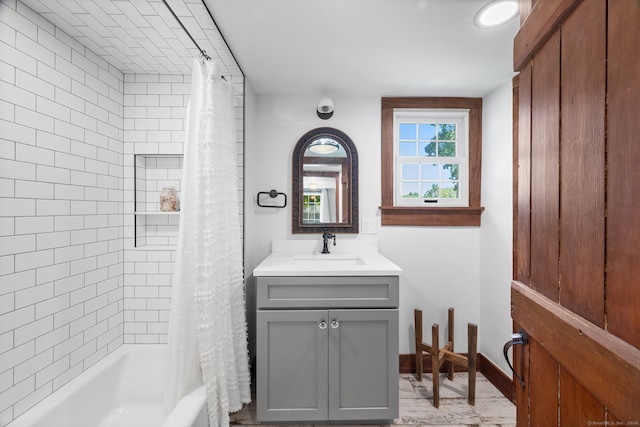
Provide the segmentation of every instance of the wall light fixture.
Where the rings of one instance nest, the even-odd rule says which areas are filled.
[[[321,119],[326,120],[332,117],[334,110],[334,106],[333,101],[329,98],[322,98],[319,102],[317,109],[317,114]]]

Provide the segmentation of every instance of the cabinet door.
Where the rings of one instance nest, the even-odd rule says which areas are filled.
[[[258,421],[301,421],[326,420],[327,415],[328,375],[328,326],[326,310],[278,311],[258,310],[257,315],[257,415]]]
[[[399,398],[398,393],[399,382],[398,377],[399,368],[398,347],[398,310],[365,310],[329,310],[329,420],[390,420],[398,417]]]

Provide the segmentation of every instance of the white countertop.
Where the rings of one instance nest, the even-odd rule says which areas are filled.
[[[398,275],[402,273],[402,269],[378,252],[377,240],[373,239],[338,240],[336,246],[331,243],[329,247],[331,254],[322,254],[322,240],[273,240],[272,245],[272,253],[263,260],[253,271],[253,276],[377,276]]]

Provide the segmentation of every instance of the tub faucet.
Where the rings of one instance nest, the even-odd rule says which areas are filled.
[[[323,247],[322,254],[329,254],[330,252],[328,247],[328,243],[329,239],[333,238],[333,244],[335,247],[336,243],[336,236],[334,233],[330,233],[328,229],[326,228],[325,228],[322,236],[323,240]]]

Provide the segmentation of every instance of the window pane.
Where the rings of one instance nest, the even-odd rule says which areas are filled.
[[[442,183],[441,186],[441,198],[458,198],[458,183]]]
[[[418,164],[402,164],[402,180],[416,180],[416,182],[419,178],[419,169]]]
[[[439,156],[444,157],[452,157],[456,156],[456,143],[454,142],[438,142],[438,152]]]
[[[399,155],[403,157],[414,157],[417,155],[416,152],[416,143],[414,142],[400,142],[399,147]]]
[[[422,197],[430,199],[439,198],[439,187],[437,183],[429,182],[423,182],[421,186],[422,190]]]
[[[476,201],[478,186],[469,187],[469,178],[477,178],[479,169],[473,169],[474,164],[479,163],[480,158],[469,158],[469,151],[475,148],[479,141],[474,140],[470,148],[468,135],[478,133],[479,122],[476,117],[459,108],[439,109],[441,100],[431,100],[430,103],[408,103],[409,107],[405,107],[405,101],[391,109],[386,101],[383,106],[385,127],[392,125],[393,132],[384,132],[382,143],[386,153],[394,156],[389,159],[383,159],[383,183],[386,189],[393,189],[390,193],[384,192],[382,202],[384,206],[411,207],[416,210],[400,210],[402,216],[394,217],[390,222],[411,223],[414,216],[427,223],[433,223],[431,215],[449,220],[447,213],[421,213],[439,209],[417,209],[422,208],[453,207],[465,207],[470,205],[470,200]],[[476,104],[474,100],[468,107],[475,112]],[[466,223],[466,220],[455,218],[452,222]]]
[[[459,164],[443,164],[442,167],[442,180],[458,180],[459,178]]]
[[[417,182],[413,183],[409,182],[406,182],[402,183],[402,198],[418,198],[419,196],[418,190],[419,186]]]
[[[399,136],[400,140],[416,140],[416,124],[412,123],[401,123],[399,126]]]
[[[419,124],[419,140],[435,140],[436,132],[436,125],[434,124]]]
[[[439,168],[438,164],[422,164],[421,167],[421,179],[424,180],[434,180],[434,181],[439,179]]]
[[[309,193],[310,194],[305,193],[303,196],[303,223],[318,223],[320,219],[320,195]]]
[[[456,140],[456,124],[439,124],[438,127],[438,139],[441,140]]]
[[[419,148],[418,152],[420,156],[436,156],[436,143],[434,142],[427,142],[429,143],[420,142],[419,144]]]

